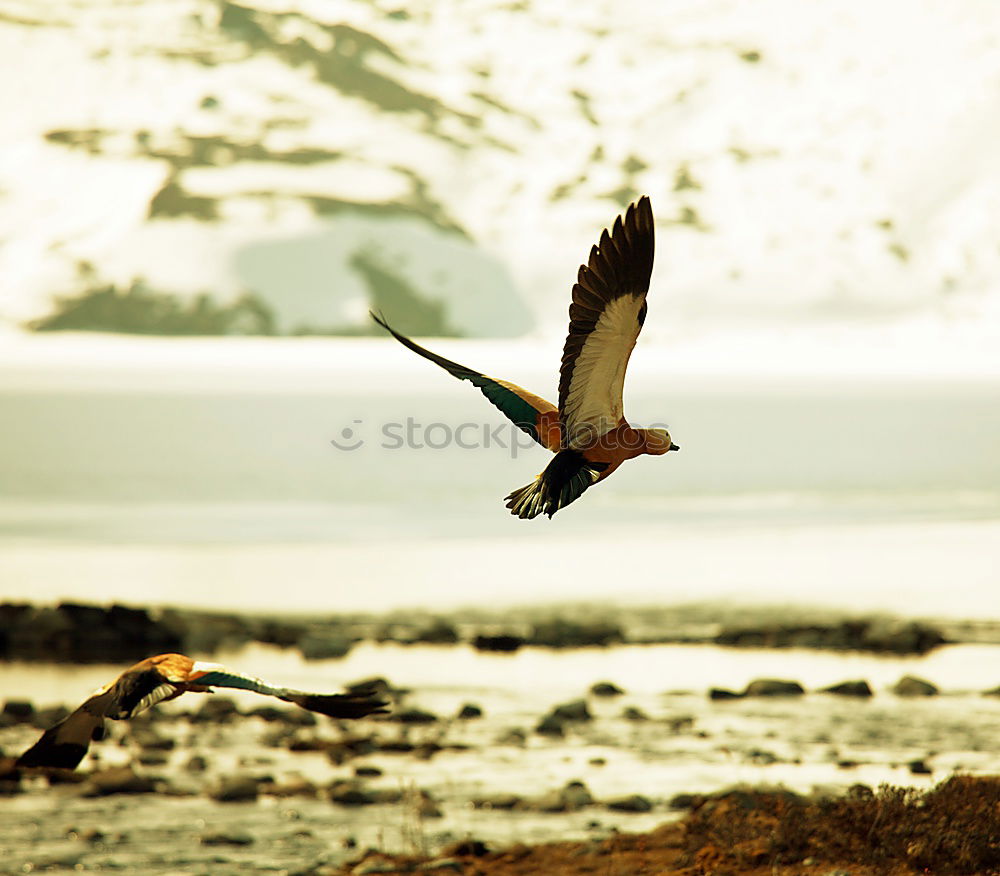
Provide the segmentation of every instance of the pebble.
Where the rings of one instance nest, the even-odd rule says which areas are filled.
[[[219,802],[240,802],[257,800],[260,781],[254,777],[243,775],[233,775],[221,778],[218,785],[210,794],[211,798]]]
[[[591,694],[598,697],[613,697],[622,695],[626,692],[613,683],[604,681],[595,683],[590,689]]]
[[[123,793],[127,794],[140,793],[148,793],[154,791],[154,783],[151,778],[137,774],[131,766],[123,766],[98,771],[92,774],[80,787],[80,795],[86,797],[95,797]]]
[[[776,679],[756,679],[748,684],[744,692],[744,696],[753,697],[784,696],[796,696],[804,694],[804,689],[801,684],[795,681]]]
[[[850,681],[846,681],[821,689],[819,692],[851,697],[868,698],[873,696],[873,692],[869,684],[866,680],[854,680]]]
[[[219,832],[208,833],[201,836],[200,841],[203,845],[215,846],[219,845],[240,846],[245,846],[253,844],[254,840],[253,836],[248,833],[239,831]]]
[[[933,696],[938,694],[938,688],[928,681],[912,676],[907,675],[901,678],[892,689],[892,692],[898,696],[908,697]]]
[[[635,794],[614,799],[607,802],[607,807],[612,810],[619,811],[637,813],[643,813],[648,812],[653,808],[652,804],[644,795]]]

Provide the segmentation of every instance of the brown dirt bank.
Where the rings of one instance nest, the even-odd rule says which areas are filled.
[[[914,873],[955,874],[1000,874],[1000,778],[955,777],[924,793],[888,786],[874,793],[861,785],[842,798],[807,800],[785,791],[736,790],[701,799],[683,821],[668,824],[646,834],[622,834],[598,841],[519,845],[494,852],[473,841],[453,845],[436,858],[389,856],[374,852],[339,869],[323,868],[326,874],[459,873],[471,876],[571,876],[590,874],[610,876],[674,873],[690,876],[763,876],[767,874],[846,874],[853,876],[898,876]]]

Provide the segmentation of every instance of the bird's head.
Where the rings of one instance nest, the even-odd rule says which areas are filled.
[[[647,454],[657,455],[661,455],[673,450],[673,452],[680,449],[678,445],[674,444],[669,433],[666,429],[656,428],[644,430],[646,441],[645,449]]]

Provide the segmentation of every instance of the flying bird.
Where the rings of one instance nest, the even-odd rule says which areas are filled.
[[[555,456],[536,479],[506,496],[506,507],[519,518],[529,519],[544,513],[550,517],[577,499],[585,490],[612,474],[623,462],[643,454],[660,455],[679,449],[665,429],[635,429],[623,418],[623,384],[628,361],[647,314],[646,300],[654,258],[654,224],[649,198],[644,196],[626,210],[591,250],[588,262],[579,268],[569,311],[570,323],[560,369],[558,407],[512,383],[489,376],[434,354],[389,326],[383,318],[372,313],[372,318],[406,347],[480,389],[487,399],[516,425]]]
[[[118,678],[98,689],[71,714],[46,731],[38,741],[15,761],[14,767],[48,767],[74,769],[86,754],[90,741],[103,738],[105,719],[127,720],[160,702],[174,699],[187,692],[211,693],[213,688],[242,689],[278,698],[306,709],[336,718],[357,718],[386,712],[385,702],[368,689],[346,694],[314,694],[271,685],[260,679],[231,670],[219,664],[196,661],[184,655],[169,653],[146,658],[123,672]]]

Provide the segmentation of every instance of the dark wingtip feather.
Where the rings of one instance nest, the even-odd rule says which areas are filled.
[[[87,746],[76,743],[57,742],[54,738],[55,734],[48,730],[38,741],[15,761],[16,767],[31,767],[75,769],[87,752]]]
[[[294,697],[293,702],[305,709],[335,718],[354,719],[372,715],[388,713],[388,702],[372,692],[360,692],[356,693],[327,695],[313,694],[305,694]]]

